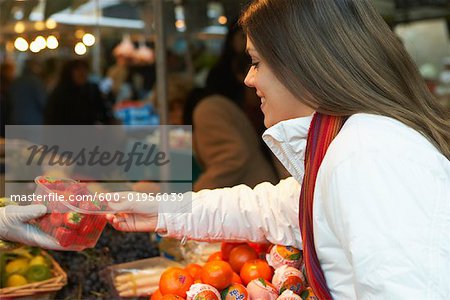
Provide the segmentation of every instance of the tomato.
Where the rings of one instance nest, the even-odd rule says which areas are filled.
[[[246,262],[260,258],[258,256],[258,255],[254,249],[247,244],[243,244],[243,245],[238,246],[231,250],[229,257],[229,262],[234,271],[234,272],[238,273],[240,272],[242,267]]]
[[[162,295],[166,295],[171,294],[176,295],[180,297],[186,297],[186,293],[194,282],[194,280],[191,276],[188,271],[182,269],[177,267],[170,267],[164,271],[161,275],[159,283],[159,289]]]
[[[208,257],[207,262],[214,261],[222,261],[222,255],[221,251],[217,251],[219,252],[215,252]]]
[[[261,258],[264,258],[266,253],[268,253],[269,247],[270,249],[271,244],[265,243],[249,243],[249,247],[250,245],[258,254]]]
[[[270,282],[272,278],[273,274],[273,270],[268,264],[266,261],[259,259],[255,260],[254,260],[246,262],[243,266],[240,273],[240,276],[244,284],[246,285],[251,281],[254,279],[262,278]]]
[[[210,261],[205,264],[201,272],[201,279],[203,283],[208,284],[214,287],[220,291],[229,286],[232,282],[233,275],[233,271],[231,267],[228,262],[222,261]]]
[[[246,243],[239,243],[223,242],[221,246],[222,258],[224,261],[228,261],[229,259],[230,252],[234,249],[233,248],[237,247],[237,246],[245,244]]]
[[[187,270],[193,279],[196,280],[201,278],[201,274],[202,268],[200,265],[193,263],[189,264],[185,267],[185,270]]]

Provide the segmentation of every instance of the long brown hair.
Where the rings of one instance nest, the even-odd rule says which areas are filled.
[[[296,96],[308,105],[325,114],[346,116],[358,113],[369,113],[391,117],[417,130],[430,140],[446,157],[450,159],[450,124],[449,111],[443,108],[427,88],[416,67],[400,41],[377,12],[369,0],[254,0],[241,15],[240,23],[257,50],[281,82]]]

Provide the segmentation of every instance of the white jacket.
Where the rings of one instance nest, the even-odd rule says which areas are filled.
[[[317,177],[313,210],[315,246],[319,260],[334,299],[450,299],[450,162],[418,132],[391,118],[366,114],[357,114],[350,117],[330,146],[321,166]],[[274,186],[265,182],[252,189],[242,185],[231,188],[201,191],[193,194],[192,213],[159,214],[158,228],[165,229],[169,236],[181,238],[186,236],[201,240],[245,240],[257,242],[268,241],[272,243],[302,247],[298,216],[300,187],[304,171],[303,164],[307,133],[312,116],[282,122],[267,130],[262,137],[293,176]]]

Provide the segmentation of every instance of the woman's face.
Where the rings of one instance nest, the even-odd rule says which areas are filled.
[[[261,109],[264,115],[264,125],[268,128],[282,121],[295,118],[309,116],[314,112],[314,109],[304,104],[297,98],[278,80],[262,57],[258,53],[249,38],[247,36],[247,51],[251,57],[252,63],[251,67],[244,81],[247,86],[252,87],[256,89],[256,93],[261,100]]]

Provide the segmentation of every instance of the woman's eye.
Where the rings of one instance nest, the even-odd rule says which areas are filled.
[[[259,64],[259,62],[252,62],[250,66],[255,68],[256,70],[258,68]]]

